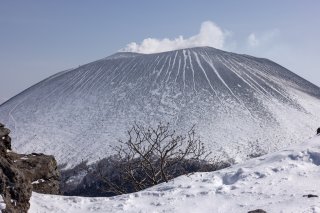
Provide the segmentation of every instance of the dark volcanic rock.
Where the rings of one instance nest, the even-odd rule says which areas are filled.
[[[33,191],[41,193],[50,194],[59,194],[60,190],[59,189],[59,184],[60,174],[58,170],[56,161],[54,157],[42,154],[37,154],[33,153],[28,155],[18,154],[12,152],[7,154],[15,163],[15,165],[19,170],[23,172],[26,177],[32,182]]]
[[[0,153],[7,150],[7,149],[11,150],[11,138],[9,137],[10,131],[9,129],[3,127],[5,126],[1,123],[0,124]]]
[[[60,174],[57,167],[57,163],[53,156],[41,154],[35,154],[35,153],[27,155],[17,154],[12,152],[7,155],[15,162],[15,166],[32,182],[33,191],[46,194],[59,194],[59,182]]]
[[[32,186],[30,180],[27,179],[22,172],[21,172],[8,160],[4,156],[0,156],[0,192],[6,204],[6,208],[3,212],[13,213],[17,212],[18,213],[23,213],[28,211],[30,205],[29,202],[30,196],[31,198]]]
[[[247,213],[267,213],[267,212],[261,209],[258,209],[250,211]]]
[[[10,130],[5,128],[0,122],[0,193],[6,205],[6,209],[2,210],[2,212],[11,213],[26,213],[30,207],[29,200],[31,196],[32,190],[40,193],[59,194],[59,181],[60,175],[57,168],[57,164],[53,156],[48,156],[46,155],[33,153],[28,155],[18,154],[11,151],[11,139],[9,136]]]
[[[303,195],[303,197],[311,198],[318,197],[320,196],[312,194],[306,194],[308,195]]]
[[[0,137],[6,136],[10,134],[10,130],[6,128],[2,127],[0,127]]]

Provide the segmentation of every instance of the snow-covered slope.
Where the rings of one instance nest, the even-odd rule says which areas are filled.
[[[213,150],[222,148],[233,156],[244,157],[248,143],[257,143],[265,149],[271,149],[299,141],[312,133],[320,120],[320,89],[286,69],[269,60],[231,53],[207,47],[201,47],[154,54],[118,53],[111,56],[52,76],[26,90],[0,106],[0,121],[12,129],[13,147],[20,152],[42,152],[55,155],[59,163],[67,163],[73,165],[87,159],[92,161],[110,154],[110,145],[117,143],[118,139],[124,139],[126,130],[136,121],[145,124],[155,123],[159,121],[169,121],[178,129],[184,131],[193,125],[197,124],[197,131],[207,146]]]
[[[316,136],[305,143],[278,152],[254,159],[242,164],[236,165],[226,169],[215,172],[207,173],[198,173],[188,176],[181,176],[171,181],[137,193],[108,198],[92,198],[70,197],[37,194],[33,193],[31,201],[31,206],[30,213],[34,213],[53,212],[57,213],[108,212],[147,213],[152,212],[179,212],[183,213],[210,212],[218,213],[243,212],[260,208],[270,213],[286,212],[313,213],[320,212],[320,197],[308,198],[303,196],[311,194],[320,196],[320,136]]]
[[[5,99],[0,97],[0,105],[5,102]]]

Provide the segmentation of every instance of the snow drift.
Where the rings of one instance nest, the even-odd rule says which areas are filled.
[[[320,175],[320,135],[315,137],[297,146],[288,148],[278,152],[253,159],[245,163],[233,166],[229,168],[214,172],[208,173],[197,173],[187,176],[182,176],[172,180],[168,183],[164,183],[143,191],[131,194],[108,198],[89,198],[56,196],[33,193],[31,201],[31,206],[30,213],[51,212],[59,213],[104,212],[139,212],[143,213],[152,212],[182,212],[180,213],[211,212],[227,213],[232,212],[246,212],[259,208],[269,212],[300,212],[309,213],[320,212],[320,202],[318,197],[309,197],[306,195],[320,196],[319,173]]]

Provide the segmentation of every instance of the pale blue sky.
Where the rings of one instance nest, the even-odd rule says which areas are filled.
[[[0,84],[0,99],[7,99],[45,78],[57,72],[96,60],[107,56],[126,46],[130,41],[139,43],[146,38],[168,38],[173,39],[182,34],[185,38],[198,34],[202,21],[213,21],[223,32],[225,37],[222,49],[239,53],[244,53],[271,59],[284,66],[315,84],[320,85],[319,57],[320,49],[320,1],[314,0],[270,0],[266,1],[248,0],[237,1],[191,0],[126,0],[54,0],[0,0],[0,75],[2,80]]]

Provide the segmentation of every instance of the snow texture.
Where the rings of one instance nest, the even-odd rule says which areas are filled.
[[[92,162],[112,154],[110,146],[117,144],[119,139],[126,140],[126,132],[136,120],[143,125],[153,125],[160,121],[170,122],[177,131],[184,132],[196,123],[196,130],[209,150],[229,153],[231,158],[244,159],[249,149],[248,144],[254,143],[267,151],[272,151],[290,144],[297,143],[313,133],[320,122],[320,89],[316,86],[270,60],[227,52],[208,47],[199,47],[155,54],[121,53],[69,70],[61,72],[42,81],[19,94],[0,106],[0,121],[5,124],[12,130],[13,148],[22,153],[37,152],[54,155],[60,164],[67,163],[70,168],[84,160]]]
[[[0,211],[5,209],[6,208],[6,204],[5,204],[2,196],[0,194]]]
[[[45,182],[45,180],[43,179],[39,179],[37,180],[32,182],[31,184],[39,184]]]
[[[319,182],[320,174],[320,136],[315,136],[308,141],[292,147],[248,161],[242,164],[236,165],[229,168],[214,172],[206,173],[197,173],[187,176],[181,176],[166,183],[161,184],[140,192],[107,198],[98,198],[68,197],[33,193],[31,200],[31,206],[30,213],[56,212],[54,213],[111,212],[141,213],[158,212],[198,213],[209,212],[225,213],[236,212],[246,212],[257,209],[262,209],[270,213],[283,212],[315,213],[320,212],[320,201],[318,197],[307,198],[305,195],[320,195],[320,186]]]

